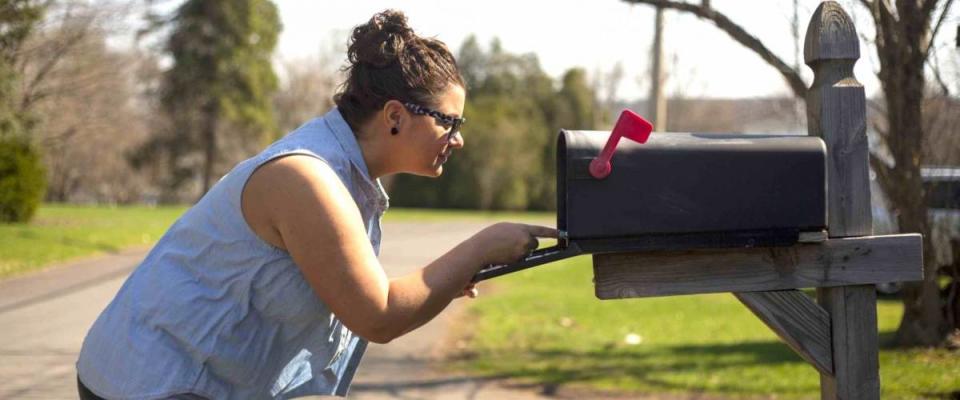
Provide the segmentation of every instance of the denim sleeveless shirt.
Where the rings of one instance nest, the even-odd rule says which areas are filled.
[[[288,253],[261,240],[246,223],[241,212],[241,191],[254,170],[264,163],[283,155],[300,154],[320,158],[334,170],[357,203],[372,247],[379,254],[380,220],[388,201],[379,180],[371,180],[352,130],[335,108],[321,118],[314,119],[278,141],[253,158],[242,162],[215,184],[203,198],[176,221],[124,283],[119,292],[95,322],[85,339],[77,365],[80,380],[101,397],[124,399],[148,399],[190,393],[214,399],[290,398],[311,395],[345,395],[368,342],[348,330],[315,294]]]

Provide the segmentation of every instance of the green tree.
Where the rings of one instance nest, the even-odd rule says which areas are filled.
[[[566,129],[592,129],[595,125],[597,120],[595,107],[596,101],[595,94],[588,83],[586,73],[583,69],[576,68],[567,71],[563,77],[562,82],[562,86],[558,94],[558,100],[565,109],[567,117],[563,120],[557,122],[563,122]]]
[[[45,175],[38,152],[31,142],[31,118],[27,110],[23,109],[18,102],[19,94],[16,89],[16,84],[19,78],[16,67],[22,46],[43,16],[45,9],[45,3],[27,0],[0,0],[0,222],[24,222],[32,217],[44,194],[45,182]]]
[[[496,38],[485,52],[473,36],[462,44],[458,56],[458,64],[468,86],[468,99],[464,113],[468,120],[462,129],[467,148],[455,155],[445,167],[444,176],[437,180],[406,176],[398,176],[391,188],[392,203],[403,206],[527,210],[545,210],[555,208],[555,139],[559,129],[595,129],[595,96],[582,70],[576,69],[567,72],[559,85],[543,71],[536,56],[532,54],[517,55],[505,52]]]
[[[0,0],[0,137],[5,137],[23,135],[28,137],[28,116],[22,112],[17,104],[16,82],[19,78],[15,67],[20,55],[21,47],[43,17],[45,9],[44,3],[30,0]]]
[[[282,27],[275,4],[268,0],[187,0],[175,12],[170,20],[171,32],[165,48],[174,61],[172,67],[164,73],[159,92],[161,108],[169,118],[170,126],[161,129],[133,158],[134,165],[143,165],[151,161],[163,161],[169,170],[166,187],[175,190],[188,181],[197,169],[201,171],[202,193],[206,192],[225,167],[236,161],[227,158],[231,155],[247,156],[254,146],[262,146],[276,129],[271,100],[277,86],[277,79],[270,60]]]
[[[0,222],[26,222],[33,216],[43,197],[46,185],[45,171],[38,152],[25,136],[12,136],[0,138]]]

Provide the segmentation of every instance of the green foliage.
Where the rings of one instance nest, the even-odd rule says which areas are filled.
[[[16,136],[29,134],[29,117],[18,107],[17,94],[15,88],[15,83],[19,78],[14,67],[20,55],[21,46],[43,17],[46,6],[43,2],[32,0],[0,0],[0,137]]]
[[[169,39],[167,48],[175,63],[167,73],[161,102],[170,113],[189,107],[215,107],[221,116],[240,125],[249,126],[254,134],[266,134],[274,128],[270,97],[277,86],[277,79],[272,68],[271,59],[281,28],[278,12],[274,4],[268,0],[221,1],[189,0],[178,9],[174,22],[174,30]]]
[[[515,55],[505,52],[497,39],[492,42],[488,51],[484,51],[473,36],[461,45],[458,62],[468,86],[468,99],[464,113],[469,122],[461,128],[466,147],[455,154],[446,165],[443,176],[437,180],[403,175],[398,176],[391,190],[391,200],[394,205],[419,207],[465,208],[491,210],[548,210],[555,208],[555,138],[560,129],[593,129],[597,127],[595,92],[588,84],[584,71],[577,69],[568,70],[557,90],[554,82],[541,68],[534,54]]]
[[[4,137],[0,136],[0,222],[6,223],[13,222],[26,222],[32,217],[43,198],[46,187],[45,171],[38,151],[24,137],[11,135]]]
[[[32,217],[44,194],[46,186],[45,172],[38,150],[29,143],[31,117],[26,111],[21,109],[15,84],[19,77],[14,67],[20,55],[21,46],[42,18],[46,3],[27,0],[0,0],[0,64],[0,222],[25,222]]]
[[[25,136],[29,134],[27,123],[29,119],[23,111],[19,109],[15,84],[19,77],[14,67],[20,55],[21,46],[42,18],[45,8],[44,3],[28,0],[0,0],[0,138],[14,136]]]
[[[3,63],[10,64],[17,58],[20,47],[42,18],[46,7],[46,2],[34,0],[0,0],[0,57]]]
[[[198,170],[224,172],[223,168],[248,155],[249,150],[265,144],[276,129],[271,100],[278,83],[270,61],[282,27],[276,7],[270,0],[188,0],[179,7],[171,20],[172,28],[166,48],[173,60],[173,65],[164,75],[160,89],[160,103],[172,126],[161,128],[131,159],[133,166],[163,163],[167,168],[166,187],[175,189],[188,181]],[[206,174],[203,179],[208,184],[213,176]],[[245,149],[228,154],[228,149]]]
[[[0,61],[0,138],[11,137],[19,137],[27,135],[27,130],[24,123],[24,116],[14,107],[15,95],[13,88],[17,77],[10,64]]]

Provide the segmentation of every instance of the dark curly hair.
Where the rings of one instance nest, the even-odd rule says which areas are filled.
[[[339,111],[354,131],[375,112],[381,109],[389,99],[435,107],[438,98],[451,83],[466,88],[464,80],[448,47],[442,42],[433,38],[419,37],[407,24],[407,18],[402,12],[395,10],[386,10],[376,14],[365,24],[355,27],[348,43],[348,64],[343,69],[347,76],[334,98]]]

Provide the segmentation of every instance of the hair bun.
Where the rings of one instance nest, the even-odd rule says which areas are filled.
[[[402,52],[407,42],[416,39],[414,32],[407,24],[407,18],[401,11],[393,10],[386,10],[376,14],[365,24],[354,28],[348,50],[348,58],[351,64],[368,64],[378,67],[385,67],[396,61],[398,57]]]

